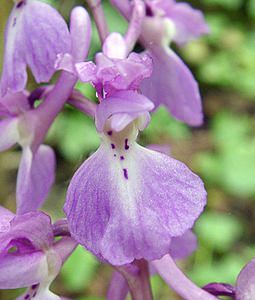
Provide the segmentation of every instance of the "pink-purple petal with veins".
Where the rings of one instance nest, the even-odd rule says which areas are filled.
[[[68,188],[67,199],[64,209],[69,223],[71,234],[77,241],[95,254],[115,265],[120,265],[132,262],[135,259],[155,260],[170,252],[172,238],[183,234],[192,227],[202,211],[206,203],[206,193],[202,181],[183,164],[163,154],[149,150],[138,145],[135,141],[138,129],[134,129],[134,124],[130,124],[125,130],[118,132],[105,132],[102,136],[102,143],[100,147],[79,169],[75,174]]]
[[[0,121],[0,152],[8,149],[18,142],[19,138],[18,125],[18,118],[16,117],[11,117],[1,120]]]
[[[40,1],[34,1],[28,0],[20,6],[15,5],[8,20],[7,26],[5,32],[5,45],[3,69],[1,81],[1,92],[3,96],[9,89],[15,92],[22,91],[25,87],[27,79],[26,66],[30,68],[37,82],[45,82],[49,81],[55,71],[54,66],[57,54],[64,53],[69,53],[71,50],[71,40],[67,25],[62,17],[54,8],[47,4]]]
[[[169,111],[175,118],[184,122],[192,126],[197,126],[201,125],[203,121],[202,104],[197,82],[187,67],[173,51],[165,47],[158,46],[160,47],[154,47],[149,53],[153,61],[153,72],[151,77],[144,79],[141,85],[141,89],[144,95],[150,98],[155,103],[155,107],[162,105],[166,106]]]
[[[56,161],[54,152],[52,148],[42,144],[34,154],[29,147],[24,147],[18,173],[17,184],[16,199],[17,197],[17,214],[23,214],[30,211],[34,211],[40,208],[48,195],[50,191],[51,187],[54,182],[55,178],[55,173]]]

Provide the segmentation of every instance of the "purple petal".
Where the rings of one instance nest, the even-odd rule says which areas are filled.
[[[48,272],[47,259],[45,255],[40,251],[35,251],[37,252],[20,255],[8,254],[0,257],[0,289],[9,289],[25,287],[30,286],[39,282],[46,277]]]
[[[180,45],[183,45],[191,40],[198,38],[202,35],[209,33],[209,28],[205,21],[204,17],[202,12],[196,9],[193,9],[189,4],[185,3],[176,3],[166,11],[166,15],[174,22],[175,26],[175,34],[173,40]]]
[[[61,298],[50,291],[49,288],[52,282],[58,274],[60,270],[61,266],[61,260],[58,254],[54,250],[50,249],[44,253],[45,261],[43,266],[46,271],[41,268],[32,270],[31,268],[29,271],[31,278],[33,275],[33,273],[40,274],[40,281],[38,281],[27,289],[24,294],[17,298],[17,300],[31,299],[46,300],[60,300]]]
[[[6,117],[17,116],[27,111],[31,108],[29,102],[28,97],[28,93],[22,92],[21,92],[13,94],[9,93],[5,96],[1,98],[0,99],[0,116]]]
[[[97,107],[96,115],[95,120],[97,129],[99,132],[103,131],[106,122],[111,116],[117,115],[117,119],[113,119],[113,126],[116,131],[120,131],[127,125],[140,115],[144,114],[144,113],[152,110],[154,106],[152,102],[141,94],[133,91],[124,91],[113,94],[115,95],[102,101]]]
[[[131,15],[132,11],[132,7],[129,0],[110,0],[110,3],[117,8],[126,19],[130,19],[129,18]]]
[[[46,198],[55,179],[55,156],[54,152],[50,147],[45,145],[41,145],[34,155],[28,147],[24,148],[20,165],[18,173],[16,197],[17,197],[17,214],[23,214],[30,211],[36,210],[40,208]]]
[[[115,266],[131,262],[135,259],[153,260],[161,257],[169,252],[172,237],[181,235],[191,228],[205,206],[206,200],[206,194],[202,181],[183,164],[163,154],[149,150],[140,146],[134,142],[138,131],[134,129],[134,124],[130,124],[125,130],[119,133],[111,131],[102,136],[102,145],[80,168],[74,175],[67,192],[67,200],[64,208],[69,224],[71,233],[77,241],[95,254],[101,256]]]
[[[15,6],[9,18],[5,33],[5,48],[3,70],[1,82],[1,90],[2,94],[6,93],[9,87],[14,93],[23,90],[26,84],[27,79],[26,66],[29,66],[37,82],[45,82],[49,81],[55,71],[54,64],[57,54],[70,52],[71,48],[71,41],[67,26],[64,20],[56,10],[47,4],[39,1],[28,1],[20,7]]]
[[[107,37],[103,45],[103,54],[107,56],[108,58],[117,59],[125,59],[127,54],[127,46],[125,40],[122,36],[121,34],[114,32]]]
[[[63,237],[62,239],[58,241],[54,244],[53,249],[57,252],[60,257],[62,261],[62,263],[66,261],[66,260],[75,249],[77,246],[77,242],[70,237]]]
[[[252,300],[254,299],[255,291],[255,259],[251,261],[243,268],[238,277],[236,285],[236,300]]]
[[[46,249],[53,243],[53,230],[52,230],[50,217],[43,213],[39,212],[32,212],[22,215],[18,215],[9,220],[9,231],[0,232],[0,253],[2,254],[3,252],[16,245],[17,247],[22,246],[22,248],[16,250],[19,252],[28,252],[25,250],[29,250],[33,249],[37,250]],[[27,247],[27,248],[22,245],[22,240]]]
[[[152,71],[152,60],[147,54],[143,54],[131,53],[127,58],[123,59],[111,59],[102,53],[98,53],[96,56],[96,66],[91,65],[88,63],[84,63],[76,64],[77,72],[81,81],[86,82],[91,81],[95,87],[99,95],[103,97],[113,95],[116,91],[137,90],[139,87],[142,80],[150,76]]]
[[[210,283],[202,288],[211,294],[217,296],[226,296],[233,297],[234,300],[235,294],[235,287],[229,284],[219,283]]]
[[[86,10],[82,7],[77,6],[73,9],[71,13],[70,29],[72,45],[72,49],[71,54],[67,53],[62,53],[57,55],[57,58],[55,62],[55,70],[64,70],[70,73],[81,76],[81,78],[85,78],[85,80],[90,81],[90,79],[87,80],[86,77],[87,74],[83,74],[83,72],[86,72],[86,67],[88,66],[95,65],[91,62],[85,63],[83,61],[87,56],[89,49],[91,38],[91,25],[90,18]],[[76,67],[75,63],[77,63],[77,71]]]
[[[149,144],[151,145],[147,145],[147,148],[151,150],[157,151],[167,155],[170,155],[171,149],[170,145],[166,144]]]
[[[17,143],[19,138],[18,125],[18,118],[14,117],[10,118],[8,118],[1,120],[0,121],[0,151],[4,151],[10,148],[16,143]]]
[[[118,271],[114,271],[112,277],[107,293],[107,300],[125,300],[129,290],[127,283],[125,279]]]
[[[154,1],[148,1],[147,3],[148,7],[152,10],[153,15],[155,15],[154,19],[156,19],[158,15],[162,15],[162,18],[168,18],[174,23],[175,27],[173,40],[180,45],[182,45],[192,40],[200,37],[201,35],[209,33],[209,29],[204,19],[203,13],[199,10],[192,8],[190,4],[184,3],[176,3],[176,1],[164,0]]]
[[[56,70],[63,70],[70,73],[75,74],[76,74],[76,71],[74,63],[73,56],[67,53],[63,54],[58,54],[56,59],[55,64],[54,66]]]
[[[189,256],[196,250],[197,246],[197,239],[195,234],[190,230],[189,230],[186,232],[181,236],[172,238],[172,241],[170,247],[170,254],[173,259],[183,259]]]
[[[92,82],[96,80],[96,67],[94,63],[92,62],[83,62],[75,64],[75,69],[78,75],[80,80],[83,82]]]
[[[12,212],[5,208],[1,206],[0,207],[0,234],[4,232],[6,232],[10,230],[10,222],[14,217],[15,216]]]
[[[90,17],[87,11],[83,7],[79,6],[77,6],[72,10],[70,20],[70,28],[72,48],[72,55],[74,59],[75,62],[83,61],[87,56],[88,55],[91,39],[92,31]]]
[[[179,269],[170,255],[166,255],[159,260],[156,260],[150,263],[156,269],[159,274],[170,287],[177,292],[180,297],[187,300],[217,300],[217,298],[197,286],[185,276],[185,274]]]
[[[203,118],[201,100],[197,83],[190,71],[177,55],[174,52],[167,48],[159,47],[153,49],[150,53],[153,60],[153,72],[151,77],[143,80],[141,87],[143,94],[153,100],[156,106],[165,105],[174,117],[193,126],[197,126],[202,124]]]

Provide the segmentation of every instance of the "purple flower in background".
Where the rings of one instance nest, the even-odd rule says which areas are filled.
[[[201,125],[203,118],[200,94],[197,83],[193,76],[187,67],[182,61],[167,45],[172,41],[176,42],[178,45],[182,45],[193,39],[197,38],[203,34],[208,33],[208,28],[201,12],[192,8],[189,4],[181,3],[177,3],[171,0],[146,0],[146,16],[143,23],[140,39],[153,61],[153,71],[151,77],[143,81],[141,88],[144,95],[148,96],[154,101],[156,108],[160,105],[165,105],[174,117],[193,126]],[[128,0],[110,0],[121,12],[126,18],[130,18],[132,6]]]
[[[252,300],[254,299],[255,291],[255,259],[253,259],[242,269],[237,279],[236,286],[236,300]]]
[[[18,0],[9,17],[5,32],[5,44],[4,59],[1,82],[1,92],[4,96],[9,89],[13,92],[23,91],[26,85],[27,77],[26,66],[30,68],[37,82],[45,82],[49,81],[55,71],[54,64],[58,54],[63,53],[70,52],[71,48],[71,40],[67,25],[61,15],[53,8],[47,4],[40,1],[32,0]]]
[[[195,221],[202,211],[206,202],[206,194],[202,181],[183,164],[163,154],[142,147],[135,142],[139,131],[144,129],[149,120],[149,113],[153,108],[152,102],[144,96],[135,90],[144,78],[144,70],[146,66],[136,69],[136,73],[125,72],[125,66],[128,70],[129,56],[126,60],[122,57],[122,68],[114,67],[118,59],[111,57],[110,69],[107,63],[97,68],[90,80],[103,91],[103,98],[97,108],[96,115],[96,125],[101,137],[101,146],[79,169],[75,174],[68,189],[66,203],[64,209],[67,216],[72,236],[80,243],[97,256],[115,265],[120,265],[129,263],[136,259],[155,260],[170,252],[171,238],[180,236],[193,226]],[[100,79],[98,70],[103,70],[104,75]],[[98,82],[94,83],[95,77]]]
[[[214,295],[219,296],[228,296],[235,300],[252,300],[254,299],[255,291],[255,259],[254,259],[247,263],[247,264],[240,272],[236,281],[236,286],[234,287],[231,285],[223,283],[211,283],[205,286],[204,289]]]
[[[22,92],[14,94],[8,94],[4,97],[0,99],[0,152],[8,149],[18,142],[21,145],[23,150],[18,173],[16,194],[17,204],[17,213],[20,214],[35,210],[39,208],[47,196],[55,178],[55,156],[54,152],[49,146],[43,145],[39,145],[39,147],[34,149],[32,145],[34,137],[34,117],[33,113],[28,116],[27,112],[33,112],[26,93]]]
[[[60,300],[58,296],[49,291],[49,287],[51,283],[55,278],[59,272],[63,263],[76,247],[76,243],[69,237],[65,237],[58,241],[55,241],[52,227],[50,217],[43,213],[39,212],[32,212],[22,215],[16,216],[6,209],[0,206],[0,289],[12,289],[28,287],[27,292],[17,299],[52,300]]]

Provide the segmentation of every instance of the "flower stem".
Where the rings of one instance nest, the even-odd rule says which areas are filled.
[[[147,261],[143,260],[136,260],[132,265],[117,267],[116,268],[123,276],[126,279],[132,299],[133,300],[152,300],[152,294],[149,277],[149,272],[148,265]]]
[[[101,0],[87,0],[88,3],[93,14],[94,18],[97,28],[101,42],[102,44],[108,35],[109,31],[108,32],[108,27],[104,13],[102,5]]]
[[[54,236],[70,236],[70,231],[69,231],[67,219],[59,219],[61,220],[58,220],[53,224],[53,228]]]
[[[135,0],[133,4],[133,7],[131,19],[129,23],[129,25],[125,38],[128,49],[127,50],[128,54],[132,50],[136,43],[140,35],[141,31],[142,24],[145,16],[145,5],[143,1],[139,0]]]
[[[156,269],[159,274],[173,290],[175,290],[177,294],[179,294],[183,299],[188,300],[214,300],[219,299],[214,296],[208,293],[204,290],[195,285],[191,280],[187,278],[183,272],[179,269],[170,255],[165,255],[162,259],[153,261],[151,263]]]

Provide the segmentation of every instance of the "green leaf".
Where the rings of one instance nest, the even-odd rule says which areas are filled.
[[[184,124],[179,121],[178,121],[171,117],[168,111],[164,107],[160,107],[156,112],[152,114],[152,118],[150,123],[148,127],[144,130],[143,134],[152,142],[152,140],[159,140],[160,136],[165,135],[167,135],[173,138],[178,139],[186,138],[190,136],[190,131],[188,127]]]
[[[80,160],[82,158],[98,148],[100,141],[99,137],[95,128],[94,121],[87,116],[80,112],[71,109],[59,115],[57,119],[54,123],[54,125],[51,129],[48,137],[52,142],[56,143],[61,153],[67,160],[74,161]]]
[[[238,218],[232,215],[214,212],[206,212],[198,220],[195,228],[198,235],[202,243],[208,248],[222,252],[225,252],[231,249],[235,243],[240,237],[243,231],[242,225]]]
[[[86,251],[84,249],[82,246],[78,246],[72,255],[68,259],[64,265],[61,271],[61,276],[63,281],[67,288],[71,291],[78,291],[83,289],[87,287],[91,281],[99,265],[98,261],[97,261],[93,255]],[[88,299],[90,298],[85,298]]]
[[[203,0],[203,3],[209,6],[211,6],[215,5],[220,6],[224,8],[232,10],[236,10],[240,8],[243,2],[242,0]]]

